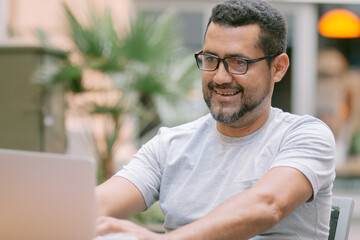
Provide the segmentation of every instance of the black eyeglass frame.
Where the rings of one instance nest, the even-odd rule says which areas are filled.
[[[198,68],[203,71],[206,71],[211,72],[217,70],[220,64],[220,62],[223,62],[225,68],[228,73],[236,75],[243,75],[247,73],[249,66],[249,64],[255,63],[256,62],[274,57],[281,54],[282,53],[275,54],[271,54],[263,57],[252,59],[248,59],[248,58],[232,56],[223,58],[221,58],[215,55],[209,53],[205,53],[201,50],[202,51],[199,51],[194,54]],[[232,58],[244,60],[246,63],[246,69],[244,73],[237,73],[231,72],[229,71],[227,62],[224,60],[231,58]],[[198,56],[201,55],[206,55],[211,56],[217,59],[217,64],[215,68],[211,70],[206,70],[201,68],[198,61]]]

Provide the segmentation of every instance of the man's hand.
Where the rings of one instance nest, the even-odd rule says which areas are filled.
[[[160,240],[164,239],[164,235],[155,233],[130,221],[126,220],[122,220],[110,217],[106,217],[102,216],[97,219],[96,234],[99,236],[109,233],[119,233],[117,232],[125,233],[127,234],[136,236],[139,240]]]

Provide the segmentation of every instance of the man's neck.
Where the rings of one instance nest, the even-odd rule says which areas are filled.
[[[239,126],[234,126],[226,125],[222,123],[218,122],[216,124],[217,130],[223,135],[229,137],[243,137],[249,135],[253,133],[262,127],[266,122],[270,114],[271,109],[270,105],[267,109],[256,118],[251,120],[248,120],[248,122],[245,120],[243,124]],[[242,119],[246,119],[246,115],[245,114],[242,118]]]

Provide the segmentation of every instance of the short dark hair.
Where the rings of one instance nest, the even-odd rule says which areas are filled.
[[[286,52],[286,44],[287,28],[284,16],[274,7],[266,1],[262,0],[227,0],[216,5],[212,10],[206,30],[206,32],[211,22],[225,26],[236,27],[251,24],[259,24],[260,30],[259,39],[257,45],[264,53],[265,55],[278,54]]]

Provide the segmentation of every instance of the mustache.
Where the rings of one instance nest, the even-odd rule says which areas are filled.
[[[210,90],[219,89],[229,89],[234,90],[238,92],[244,92],[244,88],[239,85],[234,85],[229,83],[219,84],[218,84],[214,82],[210,82],[208,85],[208,87]]]

